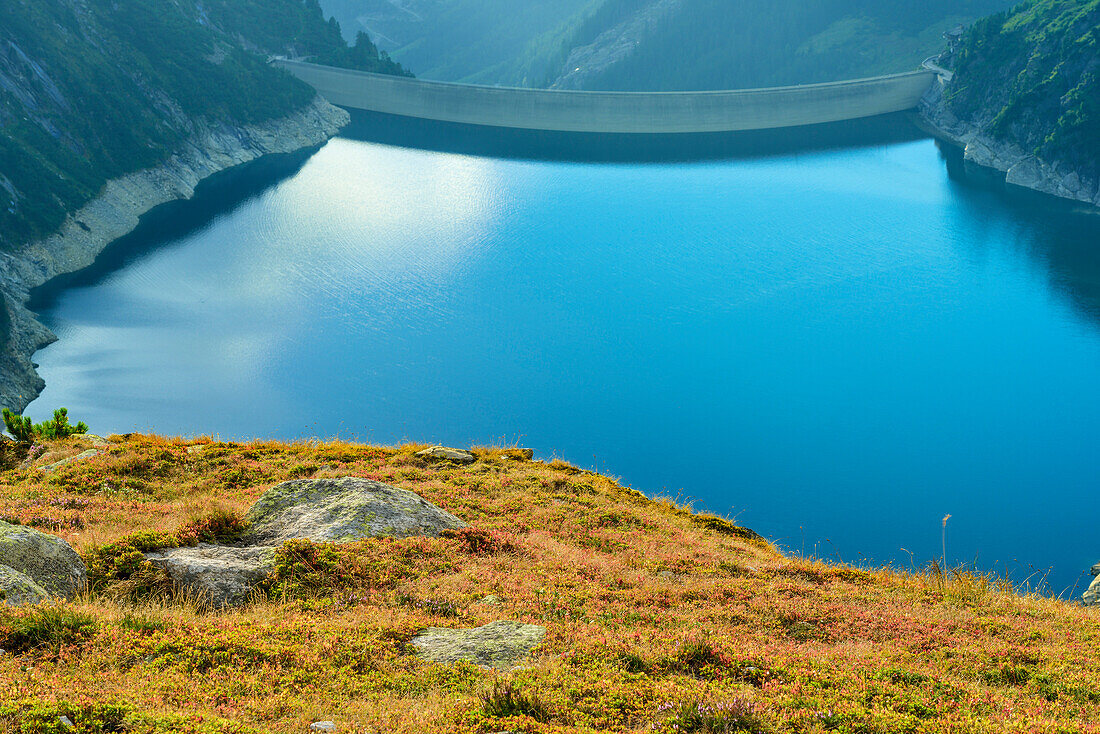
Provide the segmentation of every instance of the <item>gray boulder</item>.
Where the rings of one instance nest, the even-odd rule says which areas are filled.
[[[274,568],[274,549],[269,547],[238,547],[201,544],[194,547],[175,548],[146,553],[144,557],[155,566],[165,570],[177,588],[217,607],[229,606],[246,602],[253,587],[264,579]]]
[[[417,649],[419,656],[430,661],[444,664],[465,661],[487,668],[505,670],[514,668],[541,642],[545,634],[545,627],[512,621],[497,621],[477,628],[467,629],[429,628],[412,640],[410,644]]]
[[[1100,576],[1097,576],[1086,591],[1082,596],[1083,602],[1086,606],[1100,605]]]
[[[71,599],[87,585],[86,565],[75,550],[61,538],[26,527],[0,521],[0,563],[23,574],[51,595]]]
[[[29,577],[22,573],[5,565],[0,565],[0,603],[9,606],[18,606],[26,604],[36,604],[48,598],[49,594]]]
[[[66,465],[86,460],[104,453],[103,449],[93,448],[84,451],[79,454],[69,457],[47,465],[40,467],[39,471],[45,473],[49,473]]]
[[[370,480],[357,478],[299,480],[284,482],[265,492],[247,513],[249,531],[243,542],[252,545],[277,545],[289,539],[306,539],[316,541],[343,542],[374,536],[402,537],[421,536],[438,536],[442,530],[465,527],[462,520],[428,502],[415,493]]]
[[[431,460],[441,461],[446,460],[465,464],[475,462],[475,458],[472,453],[463,450],[440,446],[433,446],[433,447],[417,452],[417,456]]]

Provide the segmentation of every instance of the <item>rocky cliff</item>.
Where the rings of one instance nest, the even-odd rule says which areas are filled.
[[[212,174],[268,154],[287,153],[323,143],[348,122],[348,114],[317,96],[309,105],[284,117],[251,125],[213,124],[202,126],[165,163],[110,180],[98,196],[68,216],[59,230],[49,237],[0,254],[0,295],[3,299],[0,326],[7,320],[9,337],[0,355],[0,405],[21,411],[45,386],[30,360],[35,351],[56,339],[25,306],[30,290],[59,275],[88,267],[109,243],[133,230],[142,215],[158,205],[174,200],[191,198],[198,183]]]
[[[1004,176],[1006,184],[1025,188],[1051,195],[1100,207],[1100,180],[1078,170],[1063,161],[1050,161],[1010,140],[999,137],[988,130],[993,117],[989,114],[983,119],[960,120],[945,104],[945,84],[942,79],[937,81],[921,101],[920,114],[934,134],[962,148],[965,163],[995,171]]]
[[[975,23],[940,60],[949,70],[922,103],[923,117],[944,137],[964,147],[966,161],[1002,172],[1009,184],[1100,206],[1100,0],[1027,0],[1011,10],[991,15]]]

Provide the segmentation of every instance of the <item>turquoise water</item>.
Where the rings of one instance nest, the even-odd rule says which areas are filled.
[[[39,419],[61,404],[101,433],[137,430],[232,437],[338,436],[379,442],[516,443],[608,473],[647,493],[688,497],[798,551],[854,561],[922,563],[941,552],[941,518],[950,512],[948,554],[1063,592],[1079,583],[1100,554],[1094,507],[1100,475],[1100,220],[1043,199],[1015,196],[964,180],[933,142],[904,125],[860,147],[794,136],[785,141],[700,139],[687,148],[632,154],[594,139],[540,141],[518,159],[498,155],[512,143],[428,127],[397,135],[391,121],[365,119],[353,133],[309,154],[273,159],[215,179],[191,202],[159,211],[107,254],[93,271],[42,291],[36,304],[61,340],[35,355],[48,388],[27,413]]]

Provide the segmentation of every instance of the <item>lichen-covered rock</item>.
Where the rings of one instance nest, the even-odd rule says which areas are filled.
[[[438,536],[442,530],[466,527],[462,520],[428,502],[415,493],[370,480],[357,478],[298,480],[285,482],[270,489],[255,503],[246,516],[250,528],[243,542],[253,545],[277,545],[289,539],[306,539],[314,541],[344,542],[374,536],[402,537],[421,536]]]
[[[0,565],[0,603],[9,606],[18,606],[26,604],[36,604],[48,598],[49,594],[28,576],[6,565]]]
[[[430,448],[422,450],[416,453],[417,456],[431,460],[442,461],[446,460],[464,464],[474,462],[475,458],[473,454],[467,451],[441,446],[434,446]]]
[[[86,567],[82,559],[70,545],[62,539],[27,527],[15,525],[0,521],[0,563],[9,567],[27,576],[51,595],[71,599],[87,585]]]
[[[164,569],[177,587],[194,597],[202,599],[219,608],[246,602],[253,588],[274,569],[274,549],[269,547],[238,547],[201,544],[194,547],[175,548],[146,553],[144,557],[155,566]]]
[[[66,465],[86,460],[94,457],[103,453],[102,449],[93,448],[84,451],[78,454],[38,468],[40,472],[46,473],[51,472]]]
[[[512,621],[497,621],[477,628],[467,629],[429,628],[411,641],[421,657],[432,662],[447,663],[466,661],[488,668],[503,670],[514,668],[540,643],[546,633],[544,627]]]
[[[1083,603],[1088,606],[1100,605],[1100,576],[1097,576],[1093,581],[1082,597]]]

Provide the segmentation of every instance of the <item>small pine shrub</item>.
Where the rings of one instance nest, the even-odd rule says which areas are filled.
[[[57,654],[62,647],[86,641],[96,633],[99,625],[92,616],[74,610],[63,604],[37,606],[15,612],[9,612],[0,622],[0,632],[4,638],[3,647],[18,652],[40,649]]]
[[[5,426],[10,434],[19,442],[29,443],[38,438],[55,439],[66,438],[76,434],[88,433],[88,426],[83,421],[73,425],[69,423],[68,412],[66,408],[62,407],[55,410],[52,419],[36,424],[28,417],[17,415],[8,409],[4,409],[2,413]]]
[[[527,716],[541,723],[547,723],[551,717],[549,707],[533,692],[525,692],[510,682],[504,682],[497,680],[490,689],[481,695],[483,712],[488,716],[498,718],[506,718],[516,716]]]

